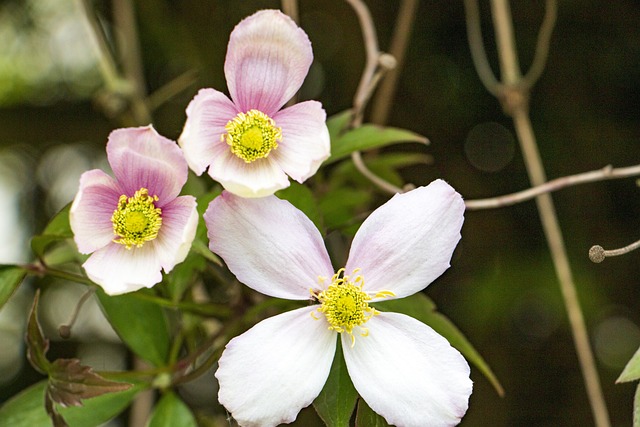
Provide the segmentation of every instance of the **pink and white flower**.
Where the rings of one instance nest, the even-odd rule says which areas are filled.
[[[263,197],[290,185],[287,175],[299,182],[303,182],[314,174],[330,153],[329,133],[325,123],[326,113],[318,101],[305,101],[281,110],[284,105],[300,88],[313,59],[311,44],[306,34],[289,17],[277,10],[262,10],[241,21],[231,33],[224,68],[230,98],[215,89],[201,89],[186,109],[187,119],[179,143],[183,150],[189,166],[199,176],[208,168],[208,174],[230,192],[245,197]]]
[[[81,254],[92,254],[83,265],[88,277],[103,288],[106,293],[112,295],[135,291],[144,287],[151,287],[162,280],[161,268],[167,273],[187,256],[194,238],[198,221],[195,198],[191,196],[178,196],[187,179],[188,169],[185,159],[176,143],[158,134],[151,126],[115,130],[109,136],[107,146],[107,157],[116,179],[97,169],[86,172],[81,176],[79,190],[71,206],[69,217],[75,241]]]
[[[272,426],[293,421],[301,409],[311,404],[321,391],[328,377],[339,333],[349,375],[360,396],[390,424],[402,426],[449,426],[458,424],[467,409],[472,388],[467,361],[445,339],[423,323],[406,315],[375,310],[369,303],[408,296],[420,291],[446,270],[458,241],[463,221],[464,204],[461,196],[442,180],[395,196],[369,216],[355,236],[345,268],[335,273],[319,232],[308,218],[289,203],[273,196],[257,200],[240,198],[225,192],[210,204],[204,216],[212,251],[218,254],[240,281],[261,293],[275,297],[296,300],[311,299],[319,303],[268,318],[228,343],[220,359],[216,376],[219,381],[219,400],[242,426]]]

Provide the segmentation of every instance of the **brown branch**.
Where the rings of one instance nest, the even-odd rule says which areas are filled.
[[[529,88],[531,88],[539,78],[545,68],[550,46],[550,42],[557,16],[557,4],[556,0],[546,0],[545,14],[539,33],[534,58],[529,70],[522,79],[522,84]]]
[[[501,90],[502,84],[496,78],[489,63],[484,46],[483,36],[482,35],[478,0],[464,0],[466,23],[468,41],[473,62],[480,79],[487,91],[497,97]]]
[[[531,184],[535,186],[545,185],[546,177],[529,114],[529,95],[532,83],[542,70],[538,68],[545,64],[542,58],[538,60],[529,81],[523,81],[519,67],[511,14],[508,0],[491,0],[491,8],[500,65],[502,86],[496,86],[496,82],[491,79],[493,75],[486,59],[479,29],[479,18],[466,20],[472,27],[467,29],[476,67],[483,83],[491,93],[498,97],[503,106],[505,113],[512,117]],[[610,427],[610,421],[584,319],[566,250],[562,233],[551,196],[547,192],[537,196],[536,201],[542,225],[555,268],[572,332],[575,347],[595,423],[599,427]],[[548,18],[544,20],[550,28],[543,28],[540,40],[548,45],[554,20]],[[470,11],[477,14],[477,3],[473,0],[465,0],[468,16]],[[541,51],[538,44],[538,57],[546,58],[545,50]]]
[[[589,251],[589,257],[592,262],[597,263],[603,262],[605,258],[623,255],[640,248],[640,240],[639,240],[621,248],[610,250],[605,250],[602,246],[596,245],[592,246]]]
[[[405,54],[414,23],[419,2],[418,0],[402,0],[396,21],[389,52],[395,60],[395,67],[387,73],[385,78],[380,85],[372,104],[371,119],[373,123],[381,125],[386,124],[396,89],[397,83],[404,60]]]
[[[350,4],[357,16],[362,30],[366,56],[365,66],[357,89],[354,97],[352,115],[349,125],[350,128],[359,127],[363,121],[365,107],[382,75],[388,67],[395,67],[395,60],[391,61],[388,54],[383,54],[379,50],[375,26],[368,8],[361,0],[345,0]],[[391,194],[402,192],[403,190],[380,178],[367,168],[359,152],[354,152],[351,157],[357,169],[368,179],[383,190]]]
[[[588,172],[558,178],[528,189],[514,193],[497,197],[465,201],[467,210],[475,210],[496,208],[509,206],[529,200],[546,193],[550,193],[567,187],[586,183],[625,178],[640,175],[640,165],[621,168],[613,168],[610,164],[604,168]]]
[[[131,111],[136,125],[145,125],[150,123],[152,119],[150,111],[145,102],[146,94],[146,82],[144,76],[140,45],[137,30],[134,7],[131,0],[114,0],[113,7],[114,19],[117,31],[119,49],[123,67],[123,72],[125,77],[133,86],[133,90],[130,97],[131,105]]]

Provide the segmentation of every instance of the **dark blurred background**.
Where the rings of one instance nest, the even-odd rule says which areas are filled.
[[[477,370],[472,371],[475,387],[463,426],[587,426],[593,423],[559,289],[533,200],[511,207],[467,213],[462,238],[449,270],[426,292],[463,331],[495,371],[507,394],[501,399]],[[0,0],[0,263],[29,261],[28,236],[40,231],[50,217],[73,198],[80,173],[105,163],[103,151],[109,131],[127,124],[116,114],[118,99],[105,92],[95,48],[78,2],[66,0]],[[601,168],[608,164],[620,167],[640,163],[640,1],[561,0],[547,66],[531,97],[531,117],[549,179]],[[430,138],[430,146],[402,146],[434,157],[431,165],[403,169],[406,180],[420,185],[443,177],[467,199],[496,196],[527,188],[529,183],[510,120],[478,80],[468,49],[463,2],[422,0],[419,7],[387,124],[412,130]],[[630,427],[635,384],[613,384],[628,360],[640,344],[640,252],[592,264],[586,255],[591,245],[618,248],[640,238],[640,195],[634,178],[587,184],[553,193],[613,425]],[[140,40],[146,93],[153,93],[178,77],[186,76],[187,85],[152,112],[154,127],[165,136],[176,139],[181,131],[188,102],[201,86],[226,90],[223,66],[228,34],[241,19],[259,9],[280,7],[279,1],[137,0],[134,4]],[[358,21],[348,4],[339,0],[299,0],[300,23],[313,43],[315,60],[300,97],[320,100],[330,116],[350,107],[365,59]],[[0,314],[0,343],[0,376],[0,402],[39,378],[24,362],[21,323],[30,298],[24,290]],[[544,9],[544,0],[511,2],[521,67],[528,69]],[[386,0],[366,0],[376,23],[381,50],[388,49],[400,3]],[[495,71],[498,67],[488,2],[481,1],[485,46]],[[110,2],[93,2],[109,37],[117,37]],[[65,322],[64,310],[50,318],[52,324]],[[103,341],[116,341],[107,332]]]

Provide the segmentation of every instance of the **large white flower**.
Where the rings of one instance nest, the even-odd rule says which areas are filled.
[[[70,209],[70,223],[79,252],[91,255],[83,265],[89,278],[102,287],[107,294],[114,295],[135,291],[143,287],[151,287],[162,280],[161,269],[168,273],[177,264],[183,261],[188,253],[195,235],[198,219],[195,197],[189,196],[178,196],[187,179],[188,169],[185,159],[176,143],[158,134],[152,126],[114,130],[109,136],[107,146],[107,157],[116,179],[97,169],[86,172],[81,176],[79,190]]]
[[[230,192],[245,197],[262,197],[289,186],[288,176],[301,183],[313,175],[330,153],[329,133],[325,123],[326,114],[319,102],[305,101],[284,109],[280,109],[300,88],[313,59],[311,45],[307,36],[289,17],[277,10],[262,10],[241,21],[231,33],[226,56],[224,70],[231,99],[215,89],[201,89],[186,109],[187,119],[179,143],[192,170],[200,176],[208,167],[208,174]]]
[[[460,353],[428,326],[406,315],[375,310],[368,303],[386,299],[403,297],[419,292],[447,269],[453,251],[460,237],[464,208],[462,197],[443,181],[439,180],[431,184],[394,197],[370,215],[355,235],[345,268],[335,273],[319,232],[308,218],[289,203],[273,196],[259,200],[239,198],[225,192],[210,204],[205,214],[211,250],[220,255],[239,280],[259,292],[275,297],[298,300],[312,299],[319,303],[268,318],[228,343],[219,361],[219,400],[242,426],[272,426],[293,421],[300,410],[313,402],[326,383],[336,347],[336,335],[340,334],[346,366],[354,386],[371,408],[392,424],[400,426],[448,426],[457,424],[466,412],[472,388],[468,365]]]

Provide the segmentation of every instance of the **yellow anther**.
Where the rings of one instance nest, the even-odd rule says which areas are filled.
[[[160,229],[162,224],[161,209],[156,207],[154,203],[158,201],[158,196],[149,196],[147,188],[142,188],[136,192],[132,198],[125,195],[121,195],[118,202],[118,205],[111,218],[114,233],[117,237],[113,241],[116,243],[125,245],[127,249],[131,249],[133,246],[142,247],[145,242],[150,241],[156,238]]]
[[[271,151],[278,147],[278,141],[282,141],[282,129],[276,126],[274,120],[264,113],[258,110],[250,110],[245,113],[240,113],[225,125],[225,129],[227,133],[221,136],[222,140],[226,140],[232,152],[247,163],[250,163],[256,160],[267,157]]]

